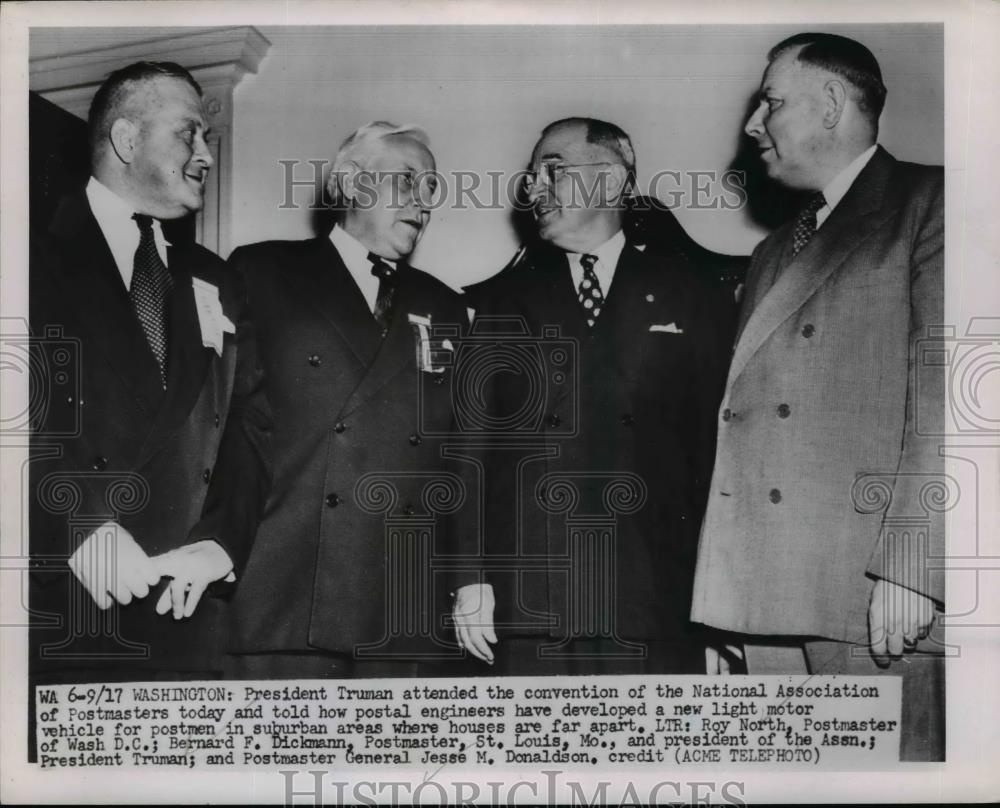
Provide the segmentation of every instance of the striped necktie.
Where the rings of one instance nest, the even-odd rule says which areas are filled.
[[[393,304],[399,284],[398,271],[392,267],[377,254],[370,252],[367,259],[372,263],[372,275],[379,279],[379,286],[373,314],[381,330],[381,336],[385,338],[391,324]]]

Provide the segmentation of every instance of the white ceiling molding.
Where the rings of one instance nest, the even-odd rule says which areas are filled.
[[[143,41],[76,52],[70,52],[29,60],[29,88],[74,114],[85,118],[93,94],[110,72],[135,61],[172,61],[181,64],[206,88],[225,83],[235,86],[246,73],[255,73],[271,43],[251,25],[219,29],[192,29],[190,33],[159,38],[151,37]]]

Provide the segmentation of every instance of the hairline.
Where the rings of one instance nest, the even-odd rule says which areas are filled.
[[[809,34],[798,34],[781,41],[771,48],[767,53],[769,67],[779,58],[790,51],[794,51],[793,60],[798,66],[825,73],[835,78],[848,86],[859,109],[877,131],[879,118],[884,107],[887,92],[877,60],[870,50],[860,42],[840,35],[826,35],[816,32]],[[839,70],[827,66],[817,61],[812,61],[808,55],[803,57],[805,51],[826,41],[825,36],[829,36],[855,45],[868,52],[878,73],[874,76],[881,85],[881,97],[878,103],[878,111],[871,108],[868,96],[869,91]]]
[[[167,80],[180,82],[195,92],[200,104],[204,98],[203,90],[192,77],[164,72],[125,79],[114,91],[114,95],[101,113],[101,118],[92,125],[88,113],[88,151],[92,162],[108,149],[107,137],[101,136],[105,134],[109,136],[115,121],[121,119],[133,120],[141,126],[148,119],[150,111],[156,109],[156,105],[147,103],[142,105],[141,112],[137,112],[134,105],[135,99],[141,94],[157,92],[154,88],[158,82]]]
[[[600,148],[616,157],[616,164],[620,165],[630,171],[635,171],[634,159],[631,165],[621,150],[599,140],[591,140],[591,121],[595,121],[600,124],[611,122],[598,121],[594,119],[579,117],[573,117],[552,122],[542,129],[541,136],[535,147],[534,152],[544,139],[560,128],[575,127],[583,131],[583,141],[586,145]],[[624,130],[614,124],[609,124],[617,127],[622,133],[634,155],[634,148],[631,144],[631,138]]]
[[[430,140],[425,130],[413,124],[396,125],[385,121],[374,121],[355,130],[343,141],[334,158],[330,174],[324,186],[326,193],[335,206],[339,206],[343,202],[340,184],[341,175],[346,165],[352,163],[363,169],[368,168],[372,158],[380,152],[370,151],[375,144],[379,144],[391,137],[402,137],[418,143],[430,154],[433,162],[433,154],[430,149]]]

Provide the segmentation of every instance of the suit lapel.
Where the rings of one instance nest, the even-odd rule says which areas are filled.
[[[153,431],[149,437],[142,453],[144,457],[152,454],[189,415],[201,393],[214,353],[213,349],[205,347],[202,342],[192,282],[193,274],[189,256],[183,248],[170,247],[168,251],[168,264],[174,283],[170,298],[169,327],[168,383],[166,393]]]
[[[543,252],[535,269],[539,277],[539,286],[523,298],[530,301],[532,314],[529,328],[534,328],[533,337],[542,338],[542,329],[548,326],[558,326],[560,330],[559,336],[560,340],[572,339],[576,345],[578,372],[582,370],[584,352],[588,349],[587,342],[591,335],[583,309],[578,299],[566,253],[554,249]],[[557,385],[550,406],[557,407],[572,391],[574,385]]]
[[[97,349],[131,393],[140,409],[149,417],[154,417],[164,393],[156,360],[148,345],[111,252],[91,211],[84,195],[80,193],[63,200],[49,230],[61,257],[56,272],[66,294],[85,329],[89,332]]]
[[[640,330],[648,326],[643,315],[646,295],[664,284],[662,278],[656,278],[648,258],[631,244],[626,244],[621,253],[603,309],[593,329],[595,340],[612,340],[616,367],[628,380],[634,377],[642,361],[643,335]]]
[[[382,340],[364,298],[338,252],[328,238],[318,238],[305,243],[305,252],[300,266],[293,272],[289,272],[290,283],[301,295],[327,319],[363,367],[367,367],[382,346]]]
[[[891,214],[892,209],[883,209],[882,204],[886,194],[888,176],[895,161],[880,148],[876,153],[824,224],[809,243],[778,275],[770,290],[766,291],[756,307],[747,315],[735,349],[729,375],[730,382],[738,377],[749,360],[781,323],[798,310],[865,240],[873,232],[878,229]],[[791,227],[786,225],[761,254],[756,264],[766,268],[765,262],[780,261],[791,233]]]
[[[415,310],[416,298],[413,270],[403,264],[399,264],[400,283],[393,309],[392,322],[384,340],[378,339],[380,344],[367,372],[345,402],[338,417],[345,417],[356,410],[407,367],[416,366],[416,341],[413,327],[407,318],[410,313],[431,318],[432,311]],[[365,308],[369,321],[373,324],[371,313]]]
[[[759,299],[765,294],[758,291],[759,285],[770,281],[762,277],[770,274],[771,268],[780,265],[786,252],[790,247],[790,236],[793,224],[787,223],[774,232],[773,238],[765,239],[754,254],[751,270],[749,270],[745,288],[743,292],[743,304],[740,308],[737,320],[736,339],[738,343],[752,313],[759,305]]]

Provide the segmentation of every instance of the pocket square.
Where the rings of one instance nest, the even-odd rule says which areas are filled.
[[[683,329],[678,328],[674,322],[665,325],[661,324],[654,324],[649,326],[649,332],[656,332],[678,334],[682,334],[684,333]]]

